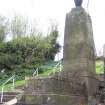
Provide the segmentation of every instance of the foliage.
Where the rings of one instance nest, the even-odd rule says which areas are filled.
[[[57,27],[57,25],[52,25],[51,27],[51,31],[46,38],[47,42],[51,45],[50,49],[45,53],[45,58],[49,60],[49,59],[54,60],[55,55],[58,51],[59,52],[61,46],[60,46],[58,42],[57,44],[57,38],[59,34]]]
[[[4,38],[5,39],[8,32],[8,19],[4,18],[6,17],[0,16],[0,44],[3,40],[4,42]]]
[[[37,32],[37,33],[32,30],[31,31],[27,33],[27,28],[30,28],[27,23],[25,19],[24,21],[24,18],[18,16],[18,17],[16,16],[11,22],[9,26],[11,26],[10,30],[9,30],[13,35],[14,36],[13,39],[7,42],[1,42],[0,45],[0,70],[5,69],[7,72],[8,70],[11,71],[17,69],[25,68],[28,69],[36,68],[43,64],[47,61],[52,60],[54,60],[55,55],[58,51],[59,53],[60,46],[57,42],[57,38],[59,34],[56,26],[52,28],[52,29],[47,36],[42,34],[41,32]],[[0,33],[2,33],[1,30]],[[0,24],[1,25],[0,28],[2,25]],[[3,41],[3,38],[2,39]]]
[[[25,84],[25,80],[19,80],[21,81],[16,81],[15,84],[15,88],[17,88],[23,86]],[[11,87],[12,87],[12,83],[8,83],[10,84],[6,84],[4,90],[5,91],[13,91]],[[2,84],[0,87],[0,92],[2,89]]]
[[[21,37],[26,35],[28,26],[27,20],[25,19],[21,16],[15,16],[12,20],[10,26],[11,26],[10,29],[11,27],[11,32],[13,36],[13,37],[18,38],[16,37]]]
[[[46,72],[45,74],[48,74],[51,70],[52,69],[51,67],[47,68],[43,68],[42,64],[43,65],[47,63],[45,62],[48,62],[54,60],[55,54],[59,52],[60,48],[60,46],[57,42],[57,40],[59,33],[57,27],[58,26],[53,26],[50,31],[47,35],[43,35],[42,32],[36,32],[36,27],[34,24],[33,26],[29,26],[28,21],[22,17],[20,16],[16,16],[10,21],[4,17],[0,17],[0,85],[14,74],[16,75],[16,80],[23,80],[25,76],[30,75],[32,76],[33,73],[37,67],[39,68],[39,72],[40,74]],[[8,34],[14,37],[9,41],[4,39],[8,38],[5,36]],[[1,71],[5,70],[4,71],[4,72]]]
[[[96,61],[96,73],[99,74],[103,74],[104,72],[104,65],[103,61]]]
[[[26,82],[22,79],[24,79],[24,75],[31,76],[33,75],[31,74],[35,71],[32,69],[23,69],[20,67],[19,66],[18,69],[13,70],[16,71],[16,80],[15,87],[21,86],[25,84],[23,83]],[[46,77],[47,76],[52,73],[53,73],[53,70],[55,66],[58,62],[50,61],[51,62],[46,62],[43,66],[39,67],[44,71],[42,72],[40,72],[39,75],[40,76]],[[103,69],[98,69],[104,66],[102,64],[104,63],[101,61],[96,61],[96,72],[99,74],[103,73]],[[3,79],[5,80],[11,76],[12,72],[8,72],[8,73],[3,74],[5,75],[1,74],[0,75],[0,80],[4,80]],[[4,89],[8,91],[9,90],[10,92],[11,89],[10,88],[12,84],[13,83],[10,83],[5,86],[6,88]],[[58,69],[60,68],[58,67],[55,72],[60,71]],[[20,70],[19,68],[20,68],[22,69]],[[101,70],[102,70],[102,71],[99,71]],[[1,90],[1,86],[0,88]]]
[[[0,89],[1,91],[3,81],[5,81],[13,75],[15,71],[15,85],[16,88],[20,86],[23,86],[25,82],[24,79],[25,76],[32,76],[32,75],[35,70],[33,69],[22,69],[21,67],[17,67],[19,68],[14,70],[14,71],[10,71],[6,73],[2,74],[4,73],[0,74],[0,86],[1,84]],[[50,61],[51,62],[46,62],[46,64],[44,64],[44,65],[40,67],[38,71],[39,71],[39,76],[41,76],[45,77],[54,72],[53,71],[53,70],[55,66],[58,62]],[[6,91],[11,91],[11,88],[10,88],[12,85],[12,81],[10,81],[7,85],[6,83],[5,90]],[[59,68],[59,66],[56,70],[56,73],[57,71]]]

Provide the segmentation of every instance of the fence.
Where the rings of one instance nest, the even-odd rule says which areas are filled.
[[[12,80],[12,88],[14,91],[15,85],[15,75],[13,75],[13,76],[9,78],[6,82],[4,82],[2,86],[1,97],[1,103],[3,101],[4,91],[5,86],[8,82]]]

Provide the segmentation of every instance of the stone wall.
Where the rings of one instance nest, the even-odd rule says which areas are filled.
[[[84,88],[82,83],[81,85],[80,82],[76,80],[71,78],[71,79],[59,77],[58,78],[56,77],[46,77],[32,78],[33,77],[27,79],[26,91],[37,92],[51,93],[64,94],[68,94],[68,95],[72,94],[79,95],[83,96],[85,94],[84,92],[85,90],[84,91],[85,86]]]
[[[54,94],[41,94],[37,93],[39,94],[33,94],[35,95],[29,94],[25,94],[24,105],[26,104],[27,105],[77,105],[78,102],[78,105],[81,103],[85,104],[83,103],[85,103],[85,98],[84,97],[73,95],[75,96],[71,95],[70,97],[70,95],[66,95]]]

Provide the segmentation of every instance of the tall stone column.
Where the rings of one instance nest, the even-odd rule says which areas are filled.
[[[81,82],[84,86],[84,84],[86,85],[87,93],[88,96],[92,96],[96,91],[96,87],[95,70],[95,63],[94,42],[93,37],[92,24],[90,16],[88,15],[82,7],[78,6],[77,7],[72,9],[71,12],[66,15],[65,29],[64,40],[64,76],[68,77],[69,78],[76,78],[76,80]]]

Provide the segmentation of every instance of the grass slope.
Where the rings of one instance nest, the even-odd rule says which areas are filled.
[[[14,90],[12,84],[13,83],[8,83],[10,84],[6,84],[4,88],[4,91],[13,91]],[[22,81],[16,81],[15,84],[15,88],[22,86],[25,84],[25,80],[20,80]],[[0,92],[2,89],[2,84],[0,87]]]
[[[40,67],[43,69],[43,72],[38,75],[41,76],[45,77],[52,73],[57,72],[58,69],[59,71],[59,67],[56,69],[54,69],[55,65],[59,62],[49,62],[44,65]],[[25,84],[25,80],[21,80],[19,81],[15,81],[15,88],[21,87],[21,86]],[[12,85],[12,83],[9,83],[5,85],[4,90],[5,91],[12,91],[13,90]],[[0,87],[0,92],[2,89],[2,84]],[[27,70],[28,73],[30,70]]]
[[[42,66],[42,67],[44,70],[44,72],[38,75],[41,76],[47,76],[52,73],[60,71],[59,70],[59,68],[55,69],[54,70],[54,66],[58,63],[56,62],[50,62],[47,64]],[[104,71],[103,66],[103,62],[101,61],[97,61],[96,64],[96,73],[98,74],[102,74]],[[25,84],[25,80],[19,80],[21,81],[17,81],[16,80],[15,85],[16,88]],[[10,83],[6,85],[5,86],[4,90],[7,91],[11,91],[12,89],[11,90],[12,83]],[[1,85],[0,88],[0,92],[2,88],[2,87]]]
[[[96,74],[103,74],[104,72],[104,65],[103,61],[97,61],[96,64]]]

